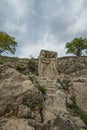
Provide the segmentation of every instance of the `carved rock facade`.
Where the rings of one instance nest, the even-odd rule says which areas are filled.
[[[57,78],[58,74],[57,69],[57,53],[53,51],[41,50],[39,58],[39,64],[38,69],[39,77],[48,78],[53,79]]]

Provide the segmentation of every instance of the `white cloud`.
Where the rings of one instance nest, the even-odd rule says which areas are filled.
[[[61,56],[65,55],[65,44],[66,42],[71,40],[75,37],[78,36],[82,36],[87,38],[87,1],[85,0],[72,0],[74,1],[66,0],[18,0],[13,0],[15,1],[9,0],[1,0],[0,3],[0,29],[1,31],[5,31],[9,34],[14,36],[18,42],[18,46],[17,50],[16,55],[22,57],[28,57],[32,55],[36,57],[38,56],[41,49],[45,49],[57,51],[59,56]]]
[[[44,38],[39,39],[36,44],[32,44],[34,43],[24,45],[19,49],[20,51],[19,57],[28,57],[28,59],[31,55],[36,58],[38,57],[41,49],[48,50],[56,51],[57,52],[59,57],[64,55],[65,54],[65,50],[64,47],[65,49],[65,44],[63,43],[58,45],[55,40],[53,36],[48,34],[47,32],[43,37]]]

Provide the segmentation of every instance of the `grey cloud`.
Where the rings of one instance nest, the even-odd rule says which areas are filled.
[[[60,41],[60,43],[65,42],[69,39],[72,39],[76,35],[80,36],[78,35],[79,33],[82,34],[78,31],[80,31],[79,28],[80,28],[79,26],[75,29],[73,29],[75,26],[76,28],[76,23],[77,25],[79,21],[81,18],[81,21],[85,21],[83,20],[86,19],[87,15],[87,11],[85,6],[84,5],[84,1],[86,0],[82,1],[84,0],[76,0],[78,1],[74,0],[72,1],[68,0],[64,1],[66,0],[55,0],[55,4],[51,3],[54,1],[52,0],[51,1],[50,10],[49,11],[49,7],[46,6],[45,10],[45,14],[47,11],[49,15],[47,16],[49,17],[46,17],[48,20],[48,25],[49,35],[52,34],[57,41]],[[84,10],[86,10],[86,14],[85,18],[83,18],[82,20],[81,16],[83,14]],[[84,29],[82,32],[83,35],[84,31]],[[72,27],[73,27],[71,30],[69,29]],[[80,24],[80,26],[84,26],[82,25]],[[49,1],[50,3],[50,0],[48,0]],[[46,13],[45,17],[46,15],[47,15]]]
[[[66,42],[73,39],[74,37],[79,36],[77,37],[82,36],[87,38],[87,0],[72,0],[74,1],[66,0],[18,0],[13,0],[15,1],[9,0],[1,0],[0,3],[0,29],[1,31],[5,31],[10,34],[14,36],[17,40],[19,44],[18,45],[17,51],[16,55],[21,56],[29,56],[31,53],[32,52],[34,56],[38,55],[40,49],[44,48],[45,49],[52,49],[59,52],[61,57],[63,54],[64,56],[65,52],[64,47]],[[62,52],[58,49],[62,49],[63,50]]]
[[[71,40],[76,37],[85,37],[87,38],[86,34],[87,34],[86,24],[87,22],[85,22],[87,19],[87,11],[85,3],[86,0],[76,0],[78,1],[74,0],[72,1],[68,0],[64,1],[66,0],[48,0],[46,1],[44,0],[42,4],[43,4],[44,18],[47,21],[46,24],[48,35],[49,39],[51,35],[53,36],[53,40],[52,41],[50,40],[53,44],[54,47],[54,45],[56,46],[55,49],[56,51],[56,47],[57,48],[61,48],[61,44],[62,45],[62,49],[64,52],[64,47],[66,42]],[[59,51],[61,50],[57,49]],[[85,15],[84,13],[85,11]],[[50,45],[52,45],[51,43]]]

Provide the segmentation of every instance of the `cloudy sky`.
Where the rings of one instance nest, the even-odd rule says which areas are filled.
[[[0,31],[6,32],[12,36],[14,36],[18,44],[17,50],[15,56],[24,57],[30,57],[31,54],[34,58],[38,56],[41,49],[51,50],[59,52],[58,53],[59,57],[65,55],[65,46],[66,42],[71,40],[76,37],[86,37],[87,39],[87,0],[0,0]]]

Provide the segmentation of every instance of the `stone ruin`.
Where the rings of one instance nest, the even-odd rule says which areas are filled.
[[[38,70],[39,77],[42,77],[48,79],[46,78],[51,79],[56,79],[58,77],[57,64],[57,52],[44,50],[41,50],[39,57],[39,61]]]

